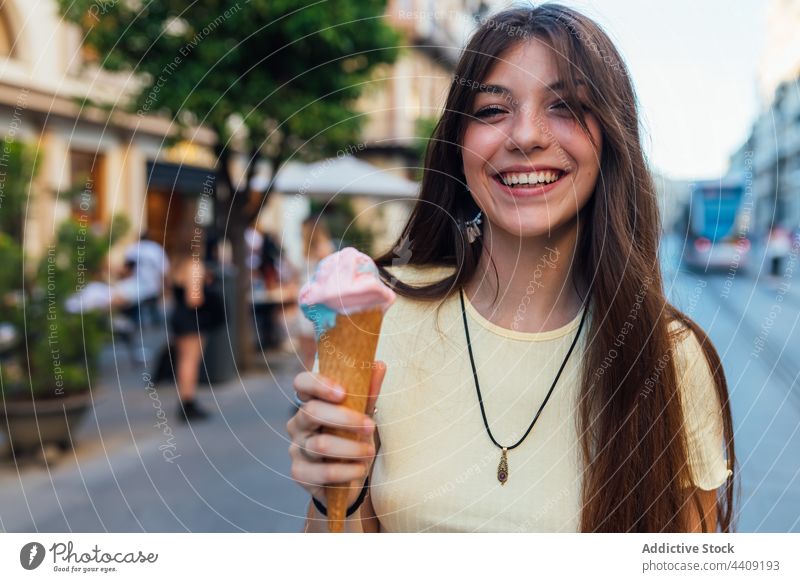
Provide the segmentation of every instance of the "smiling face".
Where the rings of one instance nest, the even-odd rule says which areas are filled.
[[[596,118],[587,111],[585,119],[594,143],[589,138],[561,98],[555,64],[550,48],[536,40],[519,42],[499,58],[477,92],[469,116],[462,146],[464,171],[468,187],[488,222],[512,235],[522,237],[546,236],[574,219],[592,195],[598,176],[602,135]]]

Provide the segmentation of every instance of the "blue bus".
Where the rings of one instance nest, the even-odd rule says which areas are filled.
[[[738,181],[713,180],[694,183],[691,189],[688,210],[688,236],[683,255],[684,263],[689,267],[703,271],[736,269],[746,267],[750,253],[751,241],[747,235],[749,226],[749,212],[745,206],[744,185]]]

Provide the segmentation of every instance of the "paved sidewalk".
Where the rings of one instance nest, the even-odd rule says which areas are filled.
[[[109,348],[104,355],[102,386],[96,389],[96,404],[75,435],[76,449],[54,462],[30,461],[18,467],[6,457],[0,464],[0,532],[169,532],[192,531],[216,532],[241,531],[266,532],[300,531],[308,497],[288,476],[289,464],[285,423],[293,412],[291,380],[301,365],[294,354],[270,354],[260,370],[215,387],[199,389],[200,402],[213,412],[213,418],[187,427],[176,419],[177,394],[174,384],[152,385],[144,367],[132,364],[126,349],[117,347],[116,353]]]

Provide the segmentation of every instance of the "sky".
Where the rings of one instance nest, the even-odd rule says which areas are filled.
[[[645,148],[655,170],[673,179],[702,179],[718,177],[726,171],[729,157],[746,139],[760,107],[756,76],[766,34],[766,12],[770,0],[560,0],[598,21],[614,41],[629,66],[639,99],[645,130]]]

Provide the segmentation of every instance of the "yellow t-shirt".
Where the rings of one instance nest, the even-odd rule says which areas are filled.
[[[591,308],[579,340],[549,400],[529,436],[508,454],[509,478],[504,486],[496,479],[501,452],[489,439],[481,415],[466,346],[459,296],[455,292],[443,302],[425,302],[399,297],[385,317],[375,358],[387,363],[387,371],[377,402],[376,422],[381,443],[371,479],[371,498],[383,532],[497,531],[502,532],[577,532],[579,527],[582,460],[576,426],[580,367],[591,316]],[[501,328],[482,317],[465,297],[471,341],[487,419],[495,439],[503,445],[515,444],[527,429],[547,393],[579,326],[581,314],[561,328],[536,334]],[[686,422],[695,485],[711,490],[723,484],[730,473],[723,452],[721,413],[710,372],[694,334],[687,333],[677,356],[686,398]],[[390,267],[389,271],[402,281],[412,284],[439,280],[453,271],[449,268]]]

